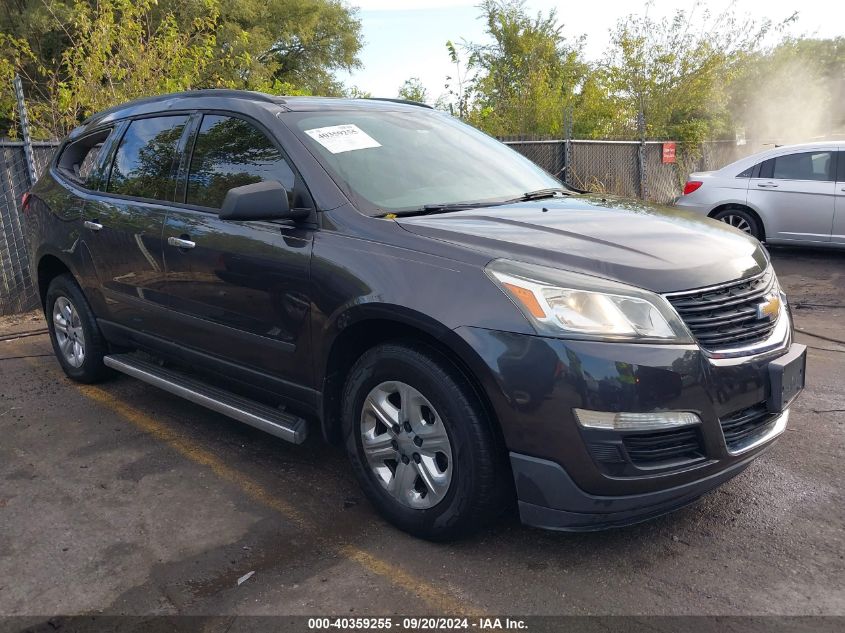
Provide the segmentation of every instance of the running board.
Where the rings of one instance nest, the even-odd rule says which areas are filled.
[[[130,354],[117,354],[104,356],[104,364],[117,371],[126,374],[190,401],[259,429],[287,441],[297,444],[304,442],[307,434],[307,424],[304,419],[205,383],[181,372],[163,367]]]

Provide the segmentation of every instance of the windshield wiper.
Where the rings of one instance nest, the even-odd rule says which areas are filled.
[[[502,203],[486,201],[488,202],[470,202],[442,203],[426,204],[419,208],[410,210],[389,213],[386,215],[404,216],[423,215],[441,213],[486,207]]]
[[[555,197],[557,194],[570,195],[574,194],[571,190],[564,188],[545,188],[525,193],[523,195],[508,201],[509,202],[522,202]]]
[[[432,214],[495,206],[554,197],[559,194],[572,195],[574,191],[564,188],[545,188],[525,193],[516,198],[501,200],[492,200],[472,202],[440,203],[428,204],[416,209],[390,213],[385,215],[398,216],[408,216]]]
[[[447,203],[425,204],[421,209],[421,211],[433,213],[453,211],[486,207],[498,203],[487,201],[485,202],[469,202]]]

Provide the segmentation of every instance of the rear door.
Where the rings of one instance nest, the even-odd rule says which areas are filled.
[[[87,201],[84,210],[85,240],[91,253],[108,312],[107,318],[115,324],[155,335],[162,332],[162,317],[165,304],[164,277],[161,237],[168,206],[174,198],[180,144],[189,119],[188,115],[143,117],[124,123],[118,133],[123,135],[114,148],[101,193]]]
[[[837,157],[837,173],[838,173],[836,187],[834,225],[833,226],[831,240],[835,243],[845,245],[845,152],[841,147]]]
[[[309,271],[313,230],[289,223],[266,221],[232,222],[217,217],[224,198],[230,188],[271,179],[280,181],[289,192],[291,207],[313,206],[308,193],[276,141],[254,122],[229,113],[204,113],[183,166],[179,199],[185,203],[168,214],[163,236],[168,299],[180,325],[172,337],[181,345],[301,385],[310,382],[308,317],[310,306]]]
[[[766,236],[769,241],[830,242],[833,219],[835,186],[834,177],[835,152],[827,149],[786,153],[764,161],[755,177],[750,179],[748,191],[748,203],[759,210],[765,224]]]

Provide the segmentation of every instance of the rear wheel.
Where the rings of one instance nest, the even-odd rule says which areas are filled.
[[[435,351],[422,346],[399,344],[384,344],[371,349],[358,360],[349,373],[343,395],[343,419],[347,450],[357,478],[367,496],[382,514],[401,529],[421,537],[435,539],[455,538],[481,526],[502,509],[502,466],[487,417],[474,392],[461,373],[445,358]]]
[[[103,363],[103,358],[108,352],[108,347],[98,327],[94,316],[81,290],[72,277],[66,273],[58,276],[51,281],[47,291],[45,311],[51,340],[55,354],[66,375],[76,381],[86,383],[96,382],[108,376],[111,372]]]
[[[712,217],[729,225],[751,235],[759,240],[763,240],[763,232],[758,219],[751,213],[743,209],[737,208],[728,208],[717,213]]]

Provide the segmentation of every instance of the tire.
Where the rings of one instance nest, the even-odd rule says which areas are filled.
[[[489,522],[506,507],[504,475],[508,472],[484,409],[467,380],[449,360],[435,350],[419,344],[387,343],[372,348],[359,358],[348,374],[342,397],[342,416],[345,444],[357,479],[366,495],[380,513],[397,527],[416,536],[433,540],[446,540],[463,536]],[[407,421],[411,427],[401,425],[399,434],[375,415],[371,402],[380,402],[390,419]],[[377,447],[386,454],[393,452],[394,470],[390,471],[390,458],[383,462],[381,453],[371,461],[363,446],[366,432],[368,447]],[[422,477],[424,473],[435,486],[426,486]],[[413,487],[401,486],[397,482],[409,482],[414,477]],[[385,437],[397,443],[384,447]],[[390,481],[400,493],[389,491]],[[379,400],[390,392],[386,400]]]
[[[744,209],[738,208],[729,208],[716,213],[712,218],[725,223],[751,235],[762,242],[764,236],[762,227],[758,218],[752,213]]]
[[[46,296],[45,311],[50,337],[55,354],[65,374],[73,380],[82,383],[94,383],[109,377],[113,372],[103,364],[103,358],[108,352],[108,346],[100,331],[93,313],[79,286],[70,274],[56,276],[49,284]]]

